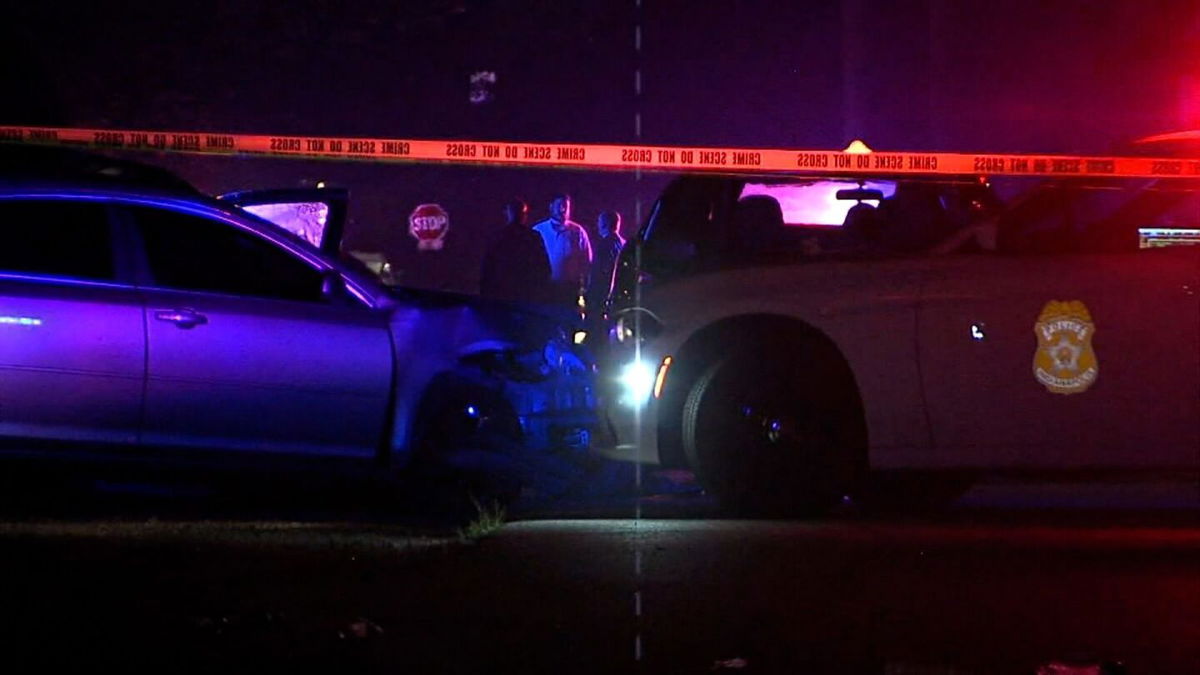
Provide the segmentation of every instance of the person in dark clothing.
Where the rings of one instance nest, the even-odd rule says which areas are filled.
[[[607,211],[600,214],[597,221],[597,232],[599,236],[593,247],[593,257],[586,301],[587,314],[598,319],[604,311],[604,305],[611,291],[615,264],[625,242],[620,233],[621,215],[614,211]]]
[[[480,294],[487,297],[526,303],[544,302],[546,289],[550,278],[549,260],[541,236],[527,225],[528,205],[520,200],[514,200],[504,205],[505,223],[492,237],[487,245],[482,267],[480,283]]]

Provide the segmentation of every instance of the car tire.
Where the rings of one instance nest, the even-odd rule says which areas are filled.
[[[428,489],[449,500],[452,511],[469,511],[474,504],[506,506],[516,500],[523,488],[517,472],[517,462],[521,452],[520,423],[508,404],[494,391],[477,385],[471,377],[448,374],[436,379],[423,400],[419,413],[414,456],[408,472]],[[467,414],[468,405],[478,409],[474,414]]]
[[[812,348],[785,355],[750,340],[706,367],[691,387],[683,405],[682,434],[684,450],[704,487],[718,499],[723,510],[735,516],[778,517],[813,515],[827,511],[853,490],[866,467],[866,447],[862,408],[852,379],[839,355],[829,349]]]

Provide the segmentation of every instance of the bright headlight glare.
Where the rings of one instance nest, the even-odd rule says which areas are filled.
[[[620,376],[623,392],[622,403],[635,407],[644,405],[653,392],[656,376],[655,369],[643,361],[636,361],[626,365],[623,369]]]

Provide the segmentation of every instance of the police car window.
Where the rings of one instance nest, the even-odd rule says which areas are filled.
[[[320,301],[322,280],[320,272],[272,243],[225,223],[163,209],[139,208],[133,210],[136,224],[144,242],[147,259],[155,285],[168,288],[300,301]]]
[[[685,177],[676,180],[667,187],[661,197],[656,202],[642,234],[647,241],[661,240],[700,239],[710,235],[706,230],[711,220],[714,197],[720,185],[712,179],[705,177]]]
[[[0,200],[0,224],[4,233],[4,245],[0,247],[0,271],[94,280],[111,280],[115,278],[110,228],[106,207],[99,203],[50,200]]]
[[[845,222],[847,214],[858,202],[851,200],[838,200],[837,192],[859,187],[857,182],[822,180],[791,183],[746,183],[742,189],[738,199],[759,195],[771,197],[779,203],[785,226],[824,226],[839,227]],[[861,186],[865,189],[881,191],[883,198],[889,198],[895,191],[895,183],[891,181],[867,181]],[[863,204],[879,207],[879,200],[863,200]]]
[[[655,203],[645,224],[639,233],[643,243],[643,267],[654,274],[669,274],[690,266],[698,259],[720,249],[724,243],[724,233],[719,230],[719,202],[728,187],[728,180],[712,177],[686,176],[674,180]]]
[[[733,225],[731,247],[743,255],[783,261],[831,255],[874,255],[915,252],[942,236],[941,218],[932,217],[927,208],[914,213],[910,204],[914,190],[928,195],[927,206],[945,215],[940,201],[942,188],[935,186],[909,186],[906,200],[898,199],[900,185],[895,181],[878,179],[863,182],[841,179],[801,179],[792,181],[748,182],[741,186],[731,221]],[[880,199],[838,198],[838,194],[858,190],[869,191]]]
[[[1128,220],[1127,229],[1132,230],[1128,235],[1131,241],[1136,237],[1138,249],[1146,249],[1180,245],[1200,245],[1200,191],[1190,189],[1173,191],[1155,190],[1150,199],[1158,203],[1138,212],[1132,213]]]
[[[1003,251],[1022,254],[1127,252],[1197,241],[1200,230],[1200,192],[1150,183],[1133,185],[1041,185],[1017,208],[1001,217],[1001,247]]]

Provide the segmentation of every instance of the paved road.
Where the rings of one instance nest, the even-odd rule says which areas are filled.
[[[11,478],[0,520],[0,648],[11,661],[94,669],[217,672],[322,668],[335,672],[758,673],[1034,673],[1050,661],[1124,662],[1128,673],[1200,673],[1200,492],[1194,481],[1141,484],[983,484],[950,503],[919,511],[848,504],[825,520],[778,522],[725,520],[685,473],[639,473],[627,465],[594,465],[566,494],[530,496],[515,508],[514,521],[485,539],[464,544],[443,521],[418,518],[359,486],[293,485],[289,493],[269,475],[233,486],[123,475],[98,478],[76,471],[66,483],[40,477]],[[655,496],[636,498],[637,483]]]
[[[528,523],[511,527],[491,545],[493,551],[544,549],[550,574],[566,576],[571,569],[575,583],[619,594],[620,565],[641,562],[631,581],[640,599],[641,620],[633,623],[641,637],[641,657],[653,672],[701,672],[719,663],[742,658],[758,672],[924,672],[1034,672],[1036,664],[1072,656],[1126,661],[1134,672],[1198,672],[1200,656],[1200,530],[1153,526],[1047,525],[994,518],[991,523],[851,521],[820,523],[629,521]],[[611,608],[613,625],[622,625],[619,607]]]
[[[755,522],[728,520],[551,519],[510,523],[492,537],[468,544],[415,535],[404,527],[367,522],[221,520],[199,523],[132,518],[11,520],[0,526],[0,565],[4,602],[0,646],[10,658],[34,658],[34,663],[203,672],[312,668],[376,672],[576,672],[1035,673],[1039,664],[1066,659],[1124,661],[1130,673],[1200,673],[1200,522],[1194,509],[1158,508],[1136,510],[1020,508],[1001,501],[1003,507],[968,505],[916,516],[845,513],[825,521]]]

